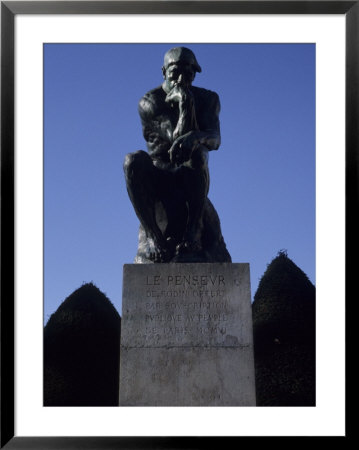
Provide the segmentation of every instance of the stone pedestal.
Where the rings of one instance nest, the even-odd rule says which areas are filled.
[[[124,266],[120,367],[120,406],[255,406],[255,392],[252,323],[249,272],[249,264],[215,263],[194,263],[190,264],[133,264]]]

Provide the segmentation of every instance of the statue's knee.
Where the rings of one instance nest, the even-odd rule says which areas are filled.
[[[140,169],[145,165],[147,164],[149,156],[146,152],[142,150],[138,150],[138,151],[131,153],[127,154],[125,157],[123,166],[125,174],[129,174]]]

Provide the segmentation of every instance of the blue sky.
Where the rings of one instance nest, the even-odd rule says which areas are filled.
[[[172,46],[185,45],[193,50],[202,69],[194,81],[194,85],[217,91],[221,101],[221,148],[210,153],[209,163],[211,180],[209,196],[219,214],[224,238],[234,262],[250,262],[252,297],[267,266],[281,249],[286,249],[290,258],[302,269],[315,285],[315,44],[192,44],[171,43],[167,44],[44,44],[44,322],[53,313],[64,299],[84,283],[91,281],[106,294],[121,314],[122,268],[124,263],[132,263],[137,249],[138,222],[127,194],[122,167],[124,156],[131,151],[146,149],[136,105],[144,93],[162,83],[163,54]]]

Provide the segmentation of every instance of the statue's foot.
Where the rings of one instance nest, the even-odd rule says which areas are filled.
[[[175,256],[172,261],[179,263],[191,263],[204,262],[208,262],[208,261],[201,245],[200,242],[191,240],[185,240],[179,244],[176,248],[176,252]]]
[[[166,246],[161,245],[157,244],[151,239],[149,244],[150,244],[146,252],[146,258],[151,261],[155,263],[162,263],[169,262],[173,256],[174,252],[173,246],[169,243],[169,239],[167,239],[166,244]]]
[[[200,242],[196,240],[183,240],[181,243],[176,246],[176,254],[177,256],[183,254],[193,253],[197,253],[201,251],[202,247]]]
[[[149,252],[149,253],[147,257],[149,260],[154,262],[155,263],[160,263],[165,262],[166,258],[166,252],[161,250],[156,250]]]

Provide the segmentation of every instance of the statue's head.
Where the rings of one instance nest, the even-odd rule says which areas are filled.
[[[183,83],[189,85],[191,84],[195,77],[196,72],[201,72],[201,68],[198,63],[194,54],[190,49],[183,47],[175,47],[166,52],[162,69],[163,75],[165,80],[165,84],[169,90],[177,83],[180,75]]]

